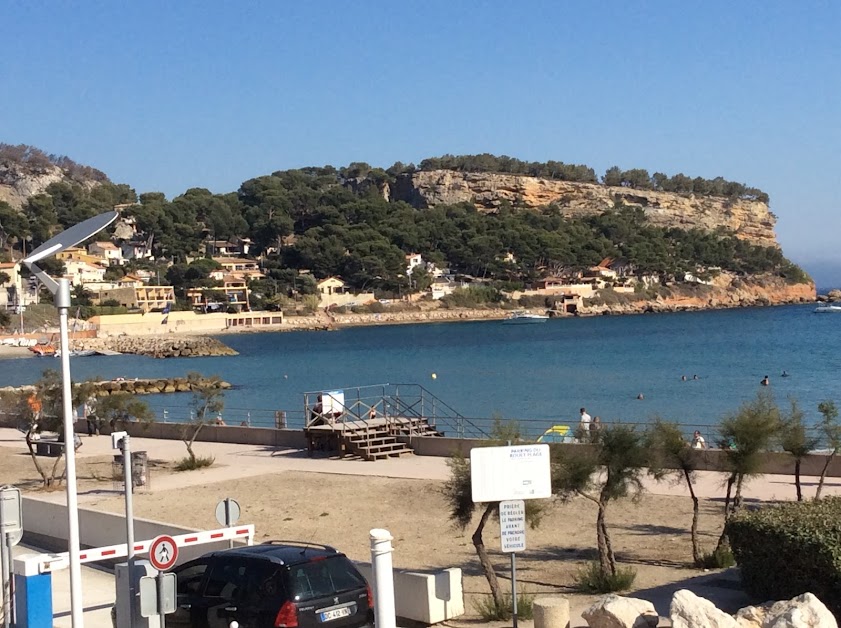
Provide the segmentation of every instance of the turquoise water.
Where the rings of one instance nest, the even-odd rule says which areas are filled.
[[[841,315],[814,315],[812,305],[686,313],[552,320],[540,325],[506,326],[498,322],[450,323],[351,328],[333,332],[262,333],[223,336],[222,340],[241,353],[237,358],[154,359],[135,356],[77,358],[72,361],[73,379],[181,376],[191,370],[219,375],[237,387],[226,394],[225,421],[270,424],[275,410],[289,410],[293,423],[303,410],[303,392],[387,383],[419,383],[467,417],[489,417],[493,415],[539,421],[535,425],[576,422],[580,406],[605,420],[646,421],[657,415],[689,424],[711,425],[757,393],[761,377],[770,375],[770,389],[781,403],[793,396],[814,420],[818,401],[832,399],[841,402]],[[0,361],[0,385],[19,385],[36,381],[44,367],[58,368],[58,360],[35,358]],[[145,397],[173,420],[187,413],[188,394]]]

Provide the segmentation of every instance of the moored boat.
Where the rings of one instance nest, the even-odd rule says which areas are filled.
[[[841,305],[831,304],[820,304],[815,308],[814,313],[841,313]]]
[[[522,311],[515,311],[508,316],[503,322],[503,324],[525,324],[544,323],[550,318],[546,315],[535,314]]]

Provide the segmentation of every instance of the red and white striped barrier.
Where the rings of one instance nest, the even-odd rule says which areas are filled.
[[[246,538],[248,546],[253,544],[255,529],[253,524],[244,525],[207,531],[202,531],[173,536],[178,547],[189,547],[213,542]],[[127,544],[122,544],[79,551],[80,563],[86,563],[109,559],[127,557]],[[134,547],[135,554],[147,554],[154,538],[145,541],[135,542]],[[51,555],[54,560],[58,560],[58,564],[62,564],[61,559],[69,559],[69,552]]]

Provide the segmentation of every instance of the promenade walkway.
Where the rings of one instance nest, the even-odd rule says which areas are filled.
[[[446,457],[409,456],[373,462],[335,459],[320,457],[311,458],[301,450],[237,444],[199,442],[193,446],[198,455],[213,456],[217,463],[197,474],[160,475],[153,477],[154,490],[165,490],[288,471],[374,476],[412,479],[445,480],[449,477]],[[745,499],[763,501],[795,499],[794,478],[789,475],[765,475],[748,481],[744,490]],[[177,460],[187,455],[182,441],[142,438],[131,439],[132,451],[146,451],[151,460]],[[704,471],[697,473],[696,494],[702,498],[717,498],[723,496],[724,473]],[[77,453],[78,458],[109,456],[115,454],[108,436],[82,437],[82,446]],[[645,488],[653,494],[689,496],[684,483],[671,481],[658,482],[646,477]],[[22,434],[14,429],[0,427],[0,446],[26,452],[26,445]],[[823,495],[841,495],[841,478],[827,478]],[[818,478],[804,475],[802,482],[807,499],[813,495]],[[62,492],[52,495],[58,501],[64,500]]]

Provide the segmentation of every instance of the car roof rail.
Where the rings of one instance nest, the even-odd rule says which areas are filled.
[[[328,545],[310,542],[291,540],[287,540],[271,539],[273,540],[262,541],[261,544],[268,545],[283,545],[298,546],[304,549],[311,547],[318,548],[336,553],[340,553],[336,548]]]

